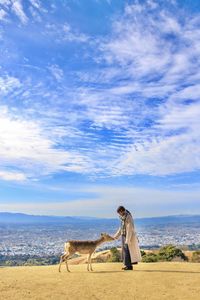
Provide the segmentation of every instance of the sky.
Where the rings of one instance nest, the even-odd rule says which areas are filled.
[[[115,217],[117,205],[124,205],[137,217],[141,217],[182,214],[200,214],[200,40],[200,6],[198,0],[165,1],[83,0],[0,0],[0,211],[19,212],[50,215],[81,215],[103,217]]]

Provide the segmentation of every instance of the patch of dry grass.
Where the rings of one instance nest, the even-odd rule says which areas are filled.
[[[93,264],[94,272],[86,272],[86,264],[74,265],[70,265],[71,273],[67,273],[64,264],[60,273],[58,273],[58,266],[8,267],[4,268],[0,268],[0,300],[12,299],[23,300],[32,299],[36,300],[45,299],[67,300],[94,299],[112,299],[151,300],[163,299],[184,300],[200,300],[200,264],[190,263],[175,263],[166,262],[162,263],[150,263],[152,264],[141,263],[135,266],[133,271],[121,271],[122,263],[105,263]]]

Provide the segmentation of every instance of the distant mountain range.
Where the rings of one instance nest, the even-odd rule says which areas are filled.
[[[103,222],[101,221],[105,220],[115,220],[113,219],[106,219],[93,217],[77,216],[56,216],[36,215],[31,215],[22,213],[18,213],[0,212],[0,224],[3,223],[31,224],[35,224],[39,223],[40,224],[57,223],[62,224],[60,223],[66,224],[71,223],[69,224],[77,223],[81,223],[97,221]]]
[[[30,215],[22,213],[18,213],[0,212],[0,224],[58,224],[76,224],[83,223],[81,224],[90,223],[103,223],[110,224],[114,225],[119,223],[118,218],[104,218],[73,216],[56,216],[34,215]],[[166,216],[146,218],[136,218],[135,221],[137,225],[148,225],[169,224],[167,223],[174,224],[198,223],[200,223],[200,215],[172,215],[170,216]]]

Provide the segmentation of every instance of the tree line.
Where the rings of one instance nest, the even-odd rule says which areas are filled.
[[[156,253],[152,251],[150,252],[146,252],[143,250],[141,250],[142,260],[142,262],[149,263],[153,262],[174,261],[187,261],[196,262],[200,263],[200,250],[194,251],[191,258],[187,257],[181,249],[171,244],[164,246],[157,250]],[[114,262],[120,262],[121,260],[121,254],[119,250],[115,247],[114,247],[109,250],[111,254],[107,261]]]

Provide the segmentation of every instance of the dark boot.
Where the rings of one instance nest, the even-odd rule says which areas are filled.
[[[126,266],[121,269],[125,271],[129,270],[133,270],[133,267],[131,266]]]

